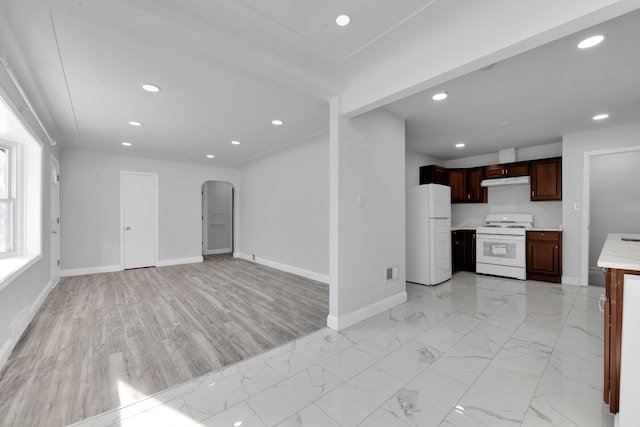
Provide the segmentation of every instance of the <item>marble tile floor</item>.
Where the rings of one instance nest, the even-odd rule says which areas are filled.
[[[612,427],[615,420],[602,401],[603,321],[596,302],[603,289],[512,280],[459,272],[449,281],[433,288],[407,284],[408,302],[340,332],[324,329],[260,355],[151,396],[134,404],[76,423],[77,427],[128,426],[299,426],[374,427],[437,426]],[[123,394],[127,392],[127,384],[121,384]]]

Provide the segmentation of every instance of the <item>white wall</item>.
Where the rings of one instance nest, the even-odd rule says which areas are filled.
[[[58,156],[57,147],[53,147],[47,144],[42,145],[42,174],[41,223],[42,235],[39,244],[31,246],[40,246],[42,256],[33,265],[0,290],[0,370],[9,356],[11,351],[54,285],[57,278],[50,278],[50,271],[51,265],[50,256],[50,220],[51,188],[50,182],[51,172],[51,155]],[[18,107],[26,105],[9,77],[4,71],[4,67],[0,67],[0,93],[14,111],[20,111]],[[23,123],[33,136],[38,140],[44,135],[38,126],[32,114],[16,114],[27,123]],[[0,40],[6,40],[12,36],[4,22],[0,13]],[[33,211],[26,214],[32,215]]]
[[[206,247],[205,254],[220,253],[224,253],[231,252],[232,246],[232,186],[229,182],[213,181],[208,181],[203,185],[203,190],[206,200],[203,213],[204,222],[203,227],[207,227],[206,234]]]
[[[340,114],[339,98],[331,102],[331,213],[330,312],[327,325],[335,329],[341,329],[402,302],[406,301],[405,280],[405,125],[403,120],[383,110],[376,110],[353,119],[348,118]],[[398,266],[399,274],[397,279],[386,282],[386,268]]]
[[[240,200],[241,210],[239,216],[242,230],[237,251],[243,258],[255,255],[257,261],[328,283],[329,261],[329,134],[325,133],[260,157],[242,165],[241,170],[243,179]]]
[[[434,164],[442,166],[444,162],[438,159],[428,156],[424,154],[407,151],[405,153],[405,185],[410,186],[419,185],[419,167]]]
[[[530,202],[530,185],[519,185],[517,186],[493,187],[488,188],[488,203],[460,204],[452,204],[452,224],[473,224],[478,225],[484,223],[486,214],[491,213],[529,213],[533,214],[534,224],[540,226],[544,225],[557,226],[562,223],[562,201]]]
[[[468,204],[452,204],[452,224],[461,224],[478,225],[485,222],[485,218],[488,213],[529,213],[533,214],[535,224],[557,226],[562,223],[562,201],[530,202],[530,184],[521,186],[499,187],[488,187],[488,203]],[[562,156],[562,142],[516,149],[516,161],[527,161],[545,158],[558,157]],[[491,153],[486,155],[466,157],[445,162],[446,167],[452,168],[463,167],[477,167],[499,163],[498,153]]]
[[[210,180],[219,180],[234,183],[238,181],[238,171],[210,166],[89,150],[65,148],[61,153],[61,267],[64,274],[81,274],[120,269],[120,171],[158,173],[158,197],[159,217],[158,254],[159,264],[163,265],[198,260],[202,255],[202,204],[201,191],[203,183]]]
[[[602,151],[620,149],[618,148],[640,146],[640,122],[630,125],[600,129],[592,131],[571,134],[563,136],[563,279],[563,283],[588,284],[588,258],[583,261],[583,244],[588,246],[588,242],[583,241],[583,233],[588,223],[588,211],[573,209],[576,203],[581,207],[585,207],[583,190],[585,192],[584,171],[585,154],[592,154]]]
[[[516,149],[516,161],[526,161],[547,158],[558,157],[562,156],[562,142],[553,143],[521,148]],[[466,168],[484,166],[488,165],[499,164],[499,152],[482,155],[463,157],[445,161],[444,166],[448,168]]]
[[[590,227],[589,250],[589,284],[605,285],[605,276],[601,269],[597,267],[597,262],[608,233],[640,233],[640,184],[640,157],[640,151],[594,156],[590,158]]]

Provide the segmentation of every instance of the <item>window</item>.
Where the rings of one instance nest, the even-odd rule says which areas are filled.
[[[42,250],[42,177],[43,165],[42,160],[43,150],[42,143],[36,139],[30,127],[21,122],[20,115],[13,113],[20,110],[6,98],[6,94],[0,86],[0,291],[41,258]]]
[[[14,221],[14,204],[12,184],[13,181],[12,176],[13,169],[12,164],[12,149],[8,145],[0,143],[0,254],[4,254],[13,251]]]

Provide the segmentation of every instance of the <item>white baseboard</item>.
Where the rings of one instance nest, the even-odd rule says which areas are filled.
[[[606,284],[606,278],[601,268],[597,267],[590,267],[589,270],[589,283],[591,284],[595,284],[603,286]]]
[[[9,358],[12,350],[13,349],[12,340],[10,337],[0,348],[0,370],[3,370],[2,369]]]
[[[259,264],[279,270],[294,274],[313,280],[327,284],[329,283],[329,274],[322,274],[281,263],[257,257],[255,259],[250,255],[234,251],[233,256],[239,258],[258,263]]]
[[[207,255],[222,254],[229,253],[233,252],[231,248],[224,248],[226,249],[222,249],[206,250],[205,249],[204,254]]]
[[[574,285],[581,286],[581,279],[578,277],[566,276],[562,276],[561,281],[562,284],[570,285]]]
[[[60,270],[60,277],[69,277],[81,275],[85,275],[103,273],[122,271],[123,269],[121,265],[112,265],[108,266],[103,266],[80,268],[76,269]]]
[[[199,256],[197,257],[186,258],[172,259],[162,260],[158,260],[157,267],[160,267],[176,265],[199,263],[203,262],[203,256]]]
[[[337,316],[329,314],[327,318],[327,326],[332,329],[339,331],[362,321],[366,319],[407,301],[407,294],[405,290],[401,292],[374,303],[341,316]]]
[[[123,267],[120,265],[112,265],[108,266],[90,267],[85,268],[62,270],[60,273],[61,277],[69,277],[73,276],[95,274],[122,271]],[[160,267],[176,265],[187,264],[203,262],[203,256],[197,257],[173,259],[159,260],[158,259],[156,267]]]
[[[51,291],[55,286],[58,283],[59,279],[57,278],[49,281],[45,286],[36,299],[30,307],[31,319],[33,319]]]
[[[0,371],[10,356],[11,352],[24,332],[35,317],[38,311],[51,291],[59,281],[59,278],[55,278],[50,280],[43,288],[37,297],[27,310],[25,307],[13,321],[10,327],[10,337],[5,342],[0,349]]]

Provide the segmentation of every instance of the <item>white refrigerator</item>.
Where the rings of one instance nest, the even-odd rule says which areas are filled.
[[[451,225],[451,188],[437,183],[407,187],[406,202],[406,281],[426,285],[435,285],[450,279],[452,274]]]

